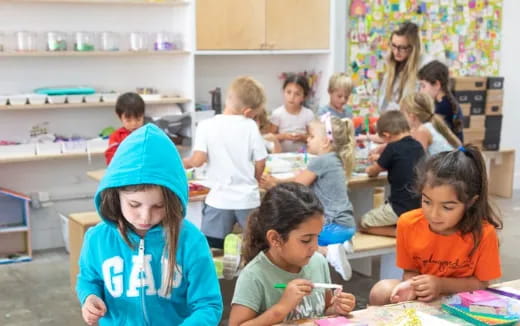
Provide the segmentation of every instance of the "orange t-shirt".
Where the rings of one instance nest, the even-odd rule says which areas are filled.
[[[424,274],[434,275],[440,277],[448,277],[457,278],[474,277],[481,281],[487,281],[499,278],[501,274],[500,260],[497,233],[492,225],[484,223],[481,242],[471,257],[469,255],[474,243],[472,233],[463,236],[458,232],[447,236],[438,234],[430,231],[428,222],[424,216],[422,209],[416,209],[401,215],[397,224],[397,266],[406,270],[412,270]]]

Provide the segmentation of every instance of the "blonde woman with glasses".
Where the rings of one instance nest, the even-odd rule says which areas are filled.
[[[378,94],[378,106],[380,113],[389,110],[398,110],[400,100],[406,95],[418,89],[417,78],[417,72],[422,66],[430,61],[425,56],[421,54],[421,45],[419,33],[419,28],[415,23],[409,22],[404,22],[391,34],[390,41],[390,51],[387,60],[385,73]]]

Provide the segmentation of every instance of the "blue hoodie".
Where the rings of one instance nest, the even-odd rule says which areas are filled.
[[[187,325],[218,325],[222,312],[222,299],[213,261],[209,247],[203,234],[191,223],[184,219],[181,226],[176,255],[176,262],[180,272],[174,273],[174,285],[169,296],[164,296],[161,277],[167,278],[162,268],[167,268],[167,261],[162,259],[166,238],[161,225],[156,226],[148,231],[143,238],[131,231],[127,232],[130,240],[137,248],[130,248],[124,241],[115,224],[100,215],[103,221],[87,231],[80,256],[76,290],[81,305],[91,293],[104,300],[108,311],[99,321],[99,325]],[[108,188],[139,184],[155,184],[167,187],[181,200],[184,216],[188,199],[188,185],[180,156],[170,139],[158,128],[151,124],[147,124],[134,132],[124,140],[118,149],[101,182],[95,195],[95,205],[99,213],[102,191]],[[139,268],[144,265],[144,274]]]

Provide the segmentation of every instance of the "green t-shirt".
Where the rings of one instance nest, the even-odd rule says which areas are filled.
[[[260,315],[279,301],[283,293],[284,289],[275,289],[274,285],[278,283],[284,283],[286,284],[295,279],[306,279],[316,283],[331,283],[329,268],[324,256],[316,252],[311,258],[308,264],[302,268],[299,273],[291,273],[284,270],[273,264],[262,251],[255,258],[246,265],[239,275],[235,289],[232,304],[239,304],[247,307],[255,311]],[[317,317],[324,315],[326,305],[325,300],[325,289],[314,289],[311,294],[303,298],[303,299],[294,310],[289,313],[285,320],[292,320]]]

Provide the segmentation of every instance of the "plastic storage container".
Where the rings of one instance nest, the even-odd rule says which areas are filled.
[[[77,51],[83,52],[90,51],[94,51],[96,50],[95,39],[95,33],[91,32],[76,32],[75,35],[75,39],[74,50]]]
[[[155,34],[154,45],[154,50],[157,51],[169,51],[177,49],[174,42],[174,38],[172,33],[166,32],[159,32]]]
[[[37,49],[37,34],[34,32],[24,31],[20,31],[15,33],[16,46],[16,50],[21,52],[36,51]]]
[[[100,34],[100,47],[102,51],[119,51],[120,49],[120,35],[116,33],[112,32],[103,32],[101,33]]]
[[[130,50],[133,51],[144,51],[148,50],[148,38],[146,33],[136,32],[131,32],[129,38],[130,36]]]
[[[67,98],[67,96],[65,95],[49,95],[48,97],[47,95],[48,102],[51,104],[62,104],[66,102]]]
[[[5,51],[7,47],[6,44],[6,37],[4,33],[0,33],[0,52],[1,52]]]
[[[25,94],[15,94],[9,96],[9,103],[12,105],[25,105],[27,102],[27,98],[29,97]]]
[[[48,32],[47,35],[47,51],[53,51],[51,52],[60,51],[67,51],[68,49],[67,35],[63,32]]]
[[[27,95],[29,100],[29,103],[35,105],[41,105],[46,103],[47,97],[47,96],[43,94],[39,94],[33,93]]]

